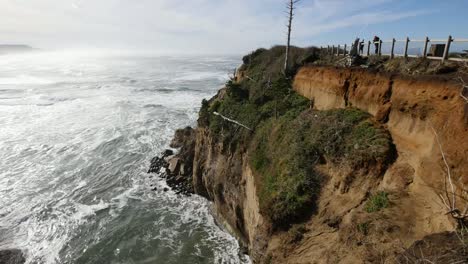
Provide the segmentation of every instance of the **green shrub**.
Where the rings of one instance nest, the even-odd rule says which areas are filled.
[[[366,204],[365,208],[366,212],[370,213],[377,212],[383,209],[388,207],[389,205],[388,193],[381,191],[370,197]]]
[[[370,222],[363,222],[365,223],[361,223],[357,225],[357,231],[366,236],[368,235],[370,226]]]
[[[285,226],[298,221],[305,215],[313,211],[316,198],[319,194],[322,177],[313,167],[317,164],[326,160],[337,163],[347,162],[352,166],[368,165],[373,162],[385,160],[391,150],[391,139],[386,131],[369,121],[369,115],[357,109],[345,109],[326,111],[308,111],[310,101],[292,90],[291,78],[283,75],[284,47],[278,46],[268,50],[260,49],[244,58],[245,64],[240,68],[246,77],[239,82],[230,81],[226,83],[226,89],[209,101],[204,100],[200,111],[199,126],[209,128],[214,140],[222,143],[223,151],[233,151],[239,148],[249,150],[249,161],[254,171],[261,212],[271,220],[275,227]],[[292,69],[313,60],[316,50],[312,48],[308,49],[301,49],[293,47],[291,51],[291,59]],[[248,130],[214,115],[214,111],[254,129],[253,133]]]
[[[242,58],[244,64],[247,65],[251,63],[253,59],[262,53],[267,51],[267,50],[263,48],[260,48],[256,50],[247,55]]]
[[[202,105],[200,111],[199,110],[198,126],[203,127],[207,126],[209,123],[210,118],[209,103],[207,100],[203,99],[202,101]]]
[[[358,166],[362,164],[370,164],[378,160],[385,160],[392,150],[390,137],[385,131],[368,121],[369,115],[355,109],[342,109],[326,111],[306,111],[292,119],[286,114],[277,119],[270,119],[257,128],[250,150],[250,161],[256,177],[261,211],[278,227],[289,224],[302,218],[304,214],[312,212],[315,205],[315,200],[320,191],[321,175],[313,169],[316,164],[327,160],[337,163],[346,163],[353,166]],[[358,152],[368,153],[362,157],[356,156]],[[353,146],[359,144],[358,149]],[[379,148],[378,152],[372,151]],[[371,139],[365,138],[371,135]]]

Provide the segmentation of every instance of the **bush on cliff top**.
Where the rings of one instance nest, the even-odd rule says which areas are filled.
[[[308,104],[308,100],[292,92],[291,78],[284,75],[283,70],[285,47],[281,46],[276,46],[268,50],[266,49],[259,49],[244,57],[243,60],[244,64],[238,69],[245,77],[238,82],[228,81],[226,85],[225,93],[220,93],[212,99],[203,103],[200,112],[199,125],[204,127],[209,126],[217,131],[237,130],[236,128],[222,121],[220,117],[211,115],[214,110],[228,117],[236,120],[252,128],[254,128],[262,121],[275,116],[277,117],[287,113],[296,115],[302,111]],[[318,58],[318,52],[316,48],[303,48],[292,47],[290,52],[291,62],[291,67],[293,72],[306,63]],[[297,111],[290,112],[294,107]]]
[[[368,120],[369,115],[361,111],[354,109],[327,111],[306,111],[310,104],[309,100],[292,91],[291,79],[282,73],[284,58],[284,47],[274,47],[270,50],[260,49],[243,58],[244,64],[240,69],[244,78],[237,82],[229,81],[224,89],[209,101],[203,101],[198,122],[199,126],[209,128],[212,138],[223,144],[223,150],[232,153],[239,148],[243,151],[249,149],[250,161],[255,176],[262,214],[268,217],[276,227],[287,225],[296,221],[306,214],[311,213],[320,188],[321,176],[313,167],[326,159],[336,163],[346,162],[353,166],[385,159],[390,149],[390,139],[387,133]],[[293,48],[291,54],[293,72],[300,66],[315,59],[317,50]],[[228,122],[213,114],[215,111],[227,117],[235,120],[253,129],[254,133],[235,124]]]
[[[252,90],[250,84],[245,82],[236,83],[231,81],[227,82],[225,93],[222,99],[218,98],[213,99],[211,102],[205,101],[202,105],[200,112],[199,125],[203,127],[209,127],[210,130],[230,151],[241,143],[247,145],[251,138],[251,133],[247,130],[224,120],[220,117],[212,114],[213,112],[217,112],[227,117],[235,120],[253,129],[254,129],[263,121],[276,117],[287,116],[290,118],[294,118],[309,106],[309,100],[292,91],[290,80],[281,75],[270,81],[270,85],[255,97],[251,95]]]
[[[283,117],[276,120],[272,119],[262,124],[257,130],[250,149],[250,162],[255,173],[261,212],[268,217],[278,227],[290,224],[313,212],[315,201],[320,190],[321,175],[313,169],[315,165],[326,160],[336,163],[344,163],[349,166],[356,167],[375,162],[385,163],[391,151],[391,140],[389,135],[386,131],[369,121],[369,115],[359,110],[353,109],[343,109],[327,111],[306,111],[293,120]]]

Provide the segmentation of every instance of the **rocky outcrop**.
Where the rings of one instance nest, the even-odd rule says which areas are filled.
[[[11,250],[0,250],[0,263],[5,264],[21,264],[25,263],[25,259],[21,250],[13,249],[9,249]]]
[[[195,149],[195,130],[190,127],[185,127],[187,128],[177,130],[170,145],[171,148],[180,149],[176,155],[172,150],[166,150],[159,156],[152,159],[148,173],[158,173],[160,177],[165,178],[167,183],[176,193],[189,194],[193,193],[192,177]]]

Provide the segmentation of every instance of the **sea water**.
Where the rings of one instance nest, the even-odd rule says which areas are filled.
[[[166,183],[156,175],[147,175],[147,171],[151,158],[167,148],[175,129],[196,124],[197,115],[202,99],[212,97],[240,62],[238,57],[220,56],[184,56],[90,55],[86,53],[43,52],[0,56],[0,249],[17,248],[23,251],[28,263],[249,263],[248,258],[241,253],[237,241],[216,224],[210,212],[210,203],[199,196],[183,197],[165,189]]]

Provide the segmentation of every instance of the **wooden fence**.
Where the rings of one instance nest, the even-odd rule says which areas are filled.
[[[367,43],[357,44],[365,47],[361,50],[358,46],[358,51],[361,56],[371,56],[371,46],[375,47],[373,54],[380,56],[390,56],[391,58],[398,57],[421,57],[444,61],[448,60],[459,61],[468,61],[468,51],[464,51],[466,57],[451,57],[450,50],[453,43],[468,43],[468,39],[454,39],[451,35],[446,39],[431,39],[427,37],[424,39],[411,39],[408,37],[403,40],[398,40],[394,38],[391,40],[385,41],[381,40],[377,42],[368,41]],[[337,56],[349,54],[348,47],[351,51],[353,45],[344,44],[344,45],[321,46],[321,50],[325,51],[329,54],[332,54]],[[444,48],[442,56],[436,56],[433,54],[428,53],[429,44],[438,43]],[[412,55],[408,52],[410,43],[421,43],[423,51],[422,55]],[[395,48],[397,43],[404,43],[403,53],[396,53]],[[382,48],[384,44],[391,44],[390,53],[382,53]]]

